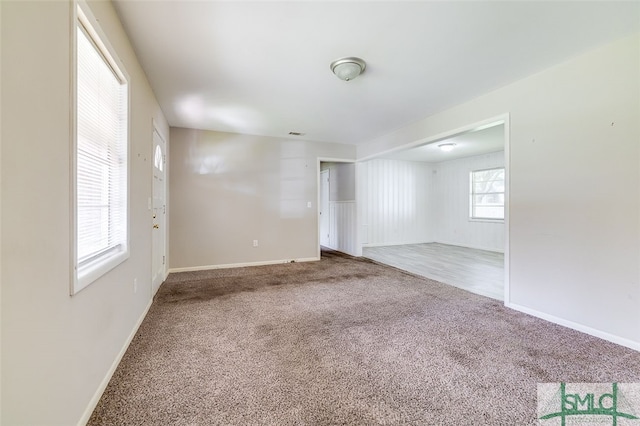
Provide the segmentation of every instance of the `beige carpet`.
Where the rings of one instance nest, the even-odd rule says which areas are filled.
[[[535,425],[537,382],[640,382],[640,353],[504,308],[500,302],[365,260],[329,252],[318,262],[173,274],[160,288],[157,298],[93,414],[90,425],[427,425]]]

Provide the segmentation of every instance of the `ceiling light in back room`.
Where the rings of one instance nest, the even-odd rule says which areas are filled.
[[[344,57],[346,58],[341,58],[331,63],[330,67],[333,73],[339,78],[345,81],[349,81],[355,78],[360,75],[364,71],[366,67],[366,63],[362,59],[355,57]]]
[[[441,150],[445,152],[449,152],[453,150],[456,145],[455,143],[445,143],[443,144],[439,144],[438,146]]]

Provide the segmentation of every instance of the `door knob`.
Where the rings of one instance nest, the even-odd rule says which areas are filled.
[[[158,224],[154,224],[153,227],[154,229],[158,229],[159,227],[159,225]]]

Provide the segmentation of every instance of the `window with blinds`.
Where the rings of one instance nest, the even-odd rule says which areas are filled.
[[[505,182],[505,168],[495,168],[493,169],[472,171],[470,175],[471,198],[470,205],[470,218],[482,220],[504,220]]]
[[[128,257],[128,168],[127,164],[128,144],[128,91],[126,78],[113,59],[103,40],[99,38],[96,30],[90,23],[85,13],[79,7],[76,35],[76,142],[75,174],[76,276],[74,291],[82,289]]]

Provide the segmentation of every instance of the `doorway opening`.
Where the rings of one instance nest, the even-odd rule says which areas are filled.
[[[366,159],[361,165],[362,173],[358,175],[364,189],[360,198],[363,256],[463,289],[507,302],[508,298],[508,115],[484,124],[473,126],[389,153]]]
[[[355,176],[356,172],[355,164],[353,160],[319,159],[318,166],[318,258],[322,247],[354,255],[359,247],[357,239],[357,213]]]

